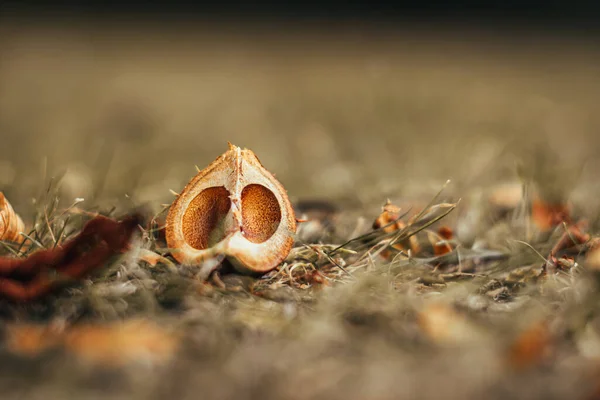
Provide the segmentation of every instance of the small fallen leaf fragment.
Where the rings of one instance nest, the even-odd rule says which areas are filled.
[[[294,212],[285,190],[272,174],[265,169],[252,151],[229,144],[229,150],[196,175],[181,192],[171,206],[167,217],[166,230],[166,240],[174,258],[181,263],[196,265],[224,254],[235,267],[242,272],[264,273],[273,269],[285,259],[293,246],[296,229],[296,220]]]
[[[584,232],[582,228],[586,226],[586,222],[583,220],[578,223],[567,227],[565,231],[556,243],[551,250],[549,255],[547,258],[548,261],[545,266],[547,271],[553,271],[557,268],[568,270],[575,265],[575,260],[569,258],[565,256],[560,257],[559,254],[564,251],[574,246],[584,244],[590,240],[590,235]]]
[[[534,191],[526,198],[530,200],[531,208],[531,218],[536,227],[541,231],[545,232],[550,230],[564,222],[571,223],[571,206],[567,202],[554,200],[552,201],[547,200],[538,190],[532,190]],[[490,205],[497,211],[502,214],[508,211],[516,209],[526,197],[522,183],[515,182],[511,183],[500,184],[493,188],[487,198]]]
[[[313,270],[313,271],[307,274],[307,280],[311,283],[321,285],[329,285],[327,279],[322,273],[317,270]]]
[[[165,362],[171,359],[178,347],[179,342],[175,336],[153,323],[143,320],[131,320],[121,323],[115,323],[108,325],[86,325],[65,331],[63,341],[65,348],[80,358],[90,363],[115,366],[139,362],[155,364]]]
[[[585,264],[588,269],[595,271],[600,271],[600,247],[596,247],[589,251],[586,256],[585,260]]]
[[[509,347],[507,355],[507,362],[510,367],[517,369],[522,369],[532,367],[540,364],[550,353],[553,342],[553,339],[546,321],[534,323],[518,335]]]
[[[479,331],[476,326],[469,321],[466,316],[458,312],[452,307],[443,303],[436,302],[425,306],[417,315],[417,322],[419,326],[429,339],[439,344],[451,344],[467,342],[479,338]]]
[[[534,197],[532,204],[532,220],[539,229],[544,232],[549,230],[559,225],[564,222],[568,224],[572,223],[570,216],[570,208],[568,204],[562,203],[549,203],[538,197]]]
[[[587,400],[600,400],[600,384],[597,384],[595,388],[594,387],[592,391],[590,394],[586,399]]]
[[[56,346],[60,343],[60,332],[52,327],[43,325],[15,324],[6,326],[6,340],[5,345],[11,352],[27,356],[34,356]]]
[[[438,233],[442,238],[446,240],[450,240],[453,239],[454,234],[451,228],[447,226],[442,226],[438,229]]]
[[[373,224],[373,229],[380,229],[386,233],[393,233],[406,228],[406,223],[400,219],[401,213],[400,214],[401,208],[395,205],[388,199],[382,208],[382,212],[376,219]],[[416,236],[413,235],[408,238],[408,243],[395,243],[392,247],[397,250],[406,250],[407,244],[413,254],[419,254],[421,251],[421,247]],[[384,258],[388,258],[392,253],[386,250],[380,253]]]
[[[577,349],[583,357],[592,362],[592,368],[586,375],[590,378],[593,385],[589,394],[585,399],[590,400],[600,400],[600,372],[600,364],[598,363],[600,360],[600,337],[597,325],[598,321],[590,320],[578,335],[575,337]]]
[[[430,235],[430,242],[432,243],[435,256],[440,256],[453,251],[452,247],[448,241],[453,239],[453,232],[448,226],[443,226],[439,228],[437,235]]]
[[[391,233],[401,229],[405,227],[404,222],[399,219],[401,215],[400,213],[401,209],[395,205],[388,199],[382,207],[382,212],[376,219],[373,224],[373,229],[381,229],[387,233]]]
[[[580,330],[574,338],[577,348],[583,357],[596,361],[600,361],[600,337],[597,326],[598,321],[593,319],[592,319]]]
[[[488,201],[491,205],[491,206],[500,210],[507,210],[516,208],[523,199],[524,195],[523,184],[518,182],[511,182],[507,183],[499,184],[493,188],[487,197]]]
[[[0,240],[10,241],[19,243],[23,241],[24,237],[20,233],[24,231],[24,224],[22,220],[9,203],[2,192],[0,192]]]
[[[137,319],[123,322],[104,324],[88,324],[71,326],[64,329],[59,329],[50,325],[16,324],[7,326],[6,348],[16,354],[32,357],[54,348],[61,347],[81,360],[94,365],[113,366],[120,366],[134,363],[157,364],[169,361],[173,357],[179,346],[179,338],[174,334],[147,320]]]

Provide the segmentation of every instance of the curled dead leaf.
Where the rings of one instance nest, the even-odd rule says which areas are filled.
[[[197,265],[218,255],[225,255],[240,272],[264,273],[273,269],[286,258],[292,247],[296,230],[296,221],[293,209],[285,190],[272,174],[265,169],[252,151],[229,144],[229,150],[196,175],[176,198],[168,213],[166,227],[166,241],[175,259],[182,263]]]
[[[141,215],[133,214],[118,221],[99,215],[86,223],[82,230],[77,236],[65,243],[55,248],[36,251],[26,258],[0,257],[0,297],[14,301],[27,302],[41,297],[69,282],[82,278],[94,270],[106,265],[108,259],[129,249],[130,240],[142,219]]]
[[[15,242],[21,242],[25,239],[20,233],[24,231],[24,224],[22,220],[9,203],[2,192],[0,192],[0,240],[3,240]]]

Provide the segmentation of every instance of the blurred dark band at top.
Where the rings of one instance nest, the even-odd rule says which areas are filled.
[[[452,1],[431,0],[417,1],[365,1],[277,2],[211,1],[207,2],[174,1],[156,2],[80,0],[50,2],[36,1],[17,1],[10,0],[0,2],[0,20],[33,20],[37,23],[95,22],[110,24],[146,22],[169,23],[199,22],[211,24],[231,23],[227,25],[244,24],[284,24],[290,28],[314,27],[333,30],[343,27],[358,29],[362,27],[396,29],[407,25],[433,29],[440,27],[463,28],[481,28],[492,31],[509,32],[513,29],[539,29],[550,32],[572,32],[594,34],[600,32],[596,27],[600,12],[600,4],[593,1],[550,1],[534,0],[510,1],[492,0],[483,2],[474,0]]]

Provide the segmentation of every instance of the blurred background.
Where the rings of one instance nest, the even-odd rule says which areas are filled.
[[[52,177],[62,176],[62,195],[66,204],[78,197],[97,203],[159,206],[172,200],[169,189],[179,191],[195,173],[194,165],[204,167],[227,149],[227,141],[253,150],[267,168],[282,181],[292,199],[325,198],[347,207],[378,209],[386,197],[399,198],[435,193],[447,179],[453,179],[452,190],[463,197],[470,189],[516,179],[519,165],[526,171],[546,171],[544,180],[593,207],[597,206],[600,128],[600,37],[593,23],[600,14],[592,2],[438,2],[433,1],[388,3],[379,2],[263,3],[213,3],[192,5],[184,2],[56,2],[52,4],[3,1],[0,6],[0,187],[20,213],[34,212],[29,205]]]
[[[455,0],[318,2],[209,2],[60,1],[48,2],[0,0],[0,188],[28,225],[37,208],[32,200],[43,194],[53,178],[61,180],[60,193],[64,207],[83,197],[82,208],[118,206],[120,212],[142,204],[159,211],[197,172],[227,150],[227,142],[253,150],[264,164],[283,184],[293,201],[322,199],[363,218],[337,218],[334,223],[349,228],[327,243],[340,243],[368,228],[387,198],[402,206],[428,201],[451,178],[446,200],[461,198],[455,228],[461,248],[506,249],[515,257],[490,269],[489,280],[478,272],[463,284],[461,253],[457,275],[423,272],[422,265],[379,261],[361,256],[360,279],[320,292],[319,286],[280,283],[279,273],[261,282],[232,274],[222,276],[231,292],[198,285],[190,269],[148,268],[135,254],[62,296],[27,308],[1,306],[0,381],[1,398],[99,398],[109,392],[116,399],[196,398],[200,392],[208,398],[449,398],[596,398],[600,336],[595,289],[579,267],[520,292],[520,288],[542,274],[540,258],[514,238],[532,242],[546,256],[555,239],[541,236],[540,243],[529,240],[529,224],[515,219],[486,225],[484,212],[472,205],[489,194],[496,195],[498,204],[516,207],[512,194],[520,177],[533,179],[551,201],[572,200],[581,214],[596,219],[600,213],[600,55],[599,6],[589,1],[511,0]],[[14,331],[28,350],[47,351],[43,339],[82,354],[85,362],[50,351],[37,357],[7,356],[6,315],[15,321],[51,320],[59,327],[80,326],[62,339],[45,331]],[[174,350],[180,340],[137,322],[108,332],[87,329],[85,321],[111,321],[140,315],[183,335],[181,350]],[[543,360],[538,369],[504,369],[506,346],[522,339],[525,364]],[[130,357],[142,362],[129,369],[91,368],[95,353],[101,361]],[[161,354],[178,356],[168,368],[157,368]],[[421,307],[434,302],[458,307]],[[322,226],[316,224],[315,235],[321,241]],[[600,223],[589,230],[593,234],[600,232]]]

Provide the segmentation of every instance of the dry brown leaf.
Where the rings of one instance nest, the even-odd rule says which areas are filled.
[[[157,364],[169,361],[173,356],[179,347],[180,342],[178,336],[147,320],[131,320],[123,322],[113,323],[104,325],[92,324],[68,327],[63,330],[51,326],[22,324],[8,325],[7,330],[6,346],[9,351],[26,356],[35,356],[53,348],[61,347],[81,360],[91,364],[107,366],[120,366],[133,363]]]
[[[293,209],[285,190],[272,174],[265,169],[252,151],[229,144],[229,150],[222,155],[193,178],[174,201],[167,216],[166,233],[166,241],[174,256],[180,262],[190,264],[200,264],[206,260],[214,260],[217,255],[226,255],[236,268],[244,272],[264,273],[270,271],[282,262],[289,253],[292,247],[296,230],[296,221]],[[213,268],[219,264],[215,262]]]
[[[0,240],[10,241],[19,243],[23,241],[24,237],[20,233],[24,231],[24,224],[22,220],[9,203],[2,192],[0,192]]]

